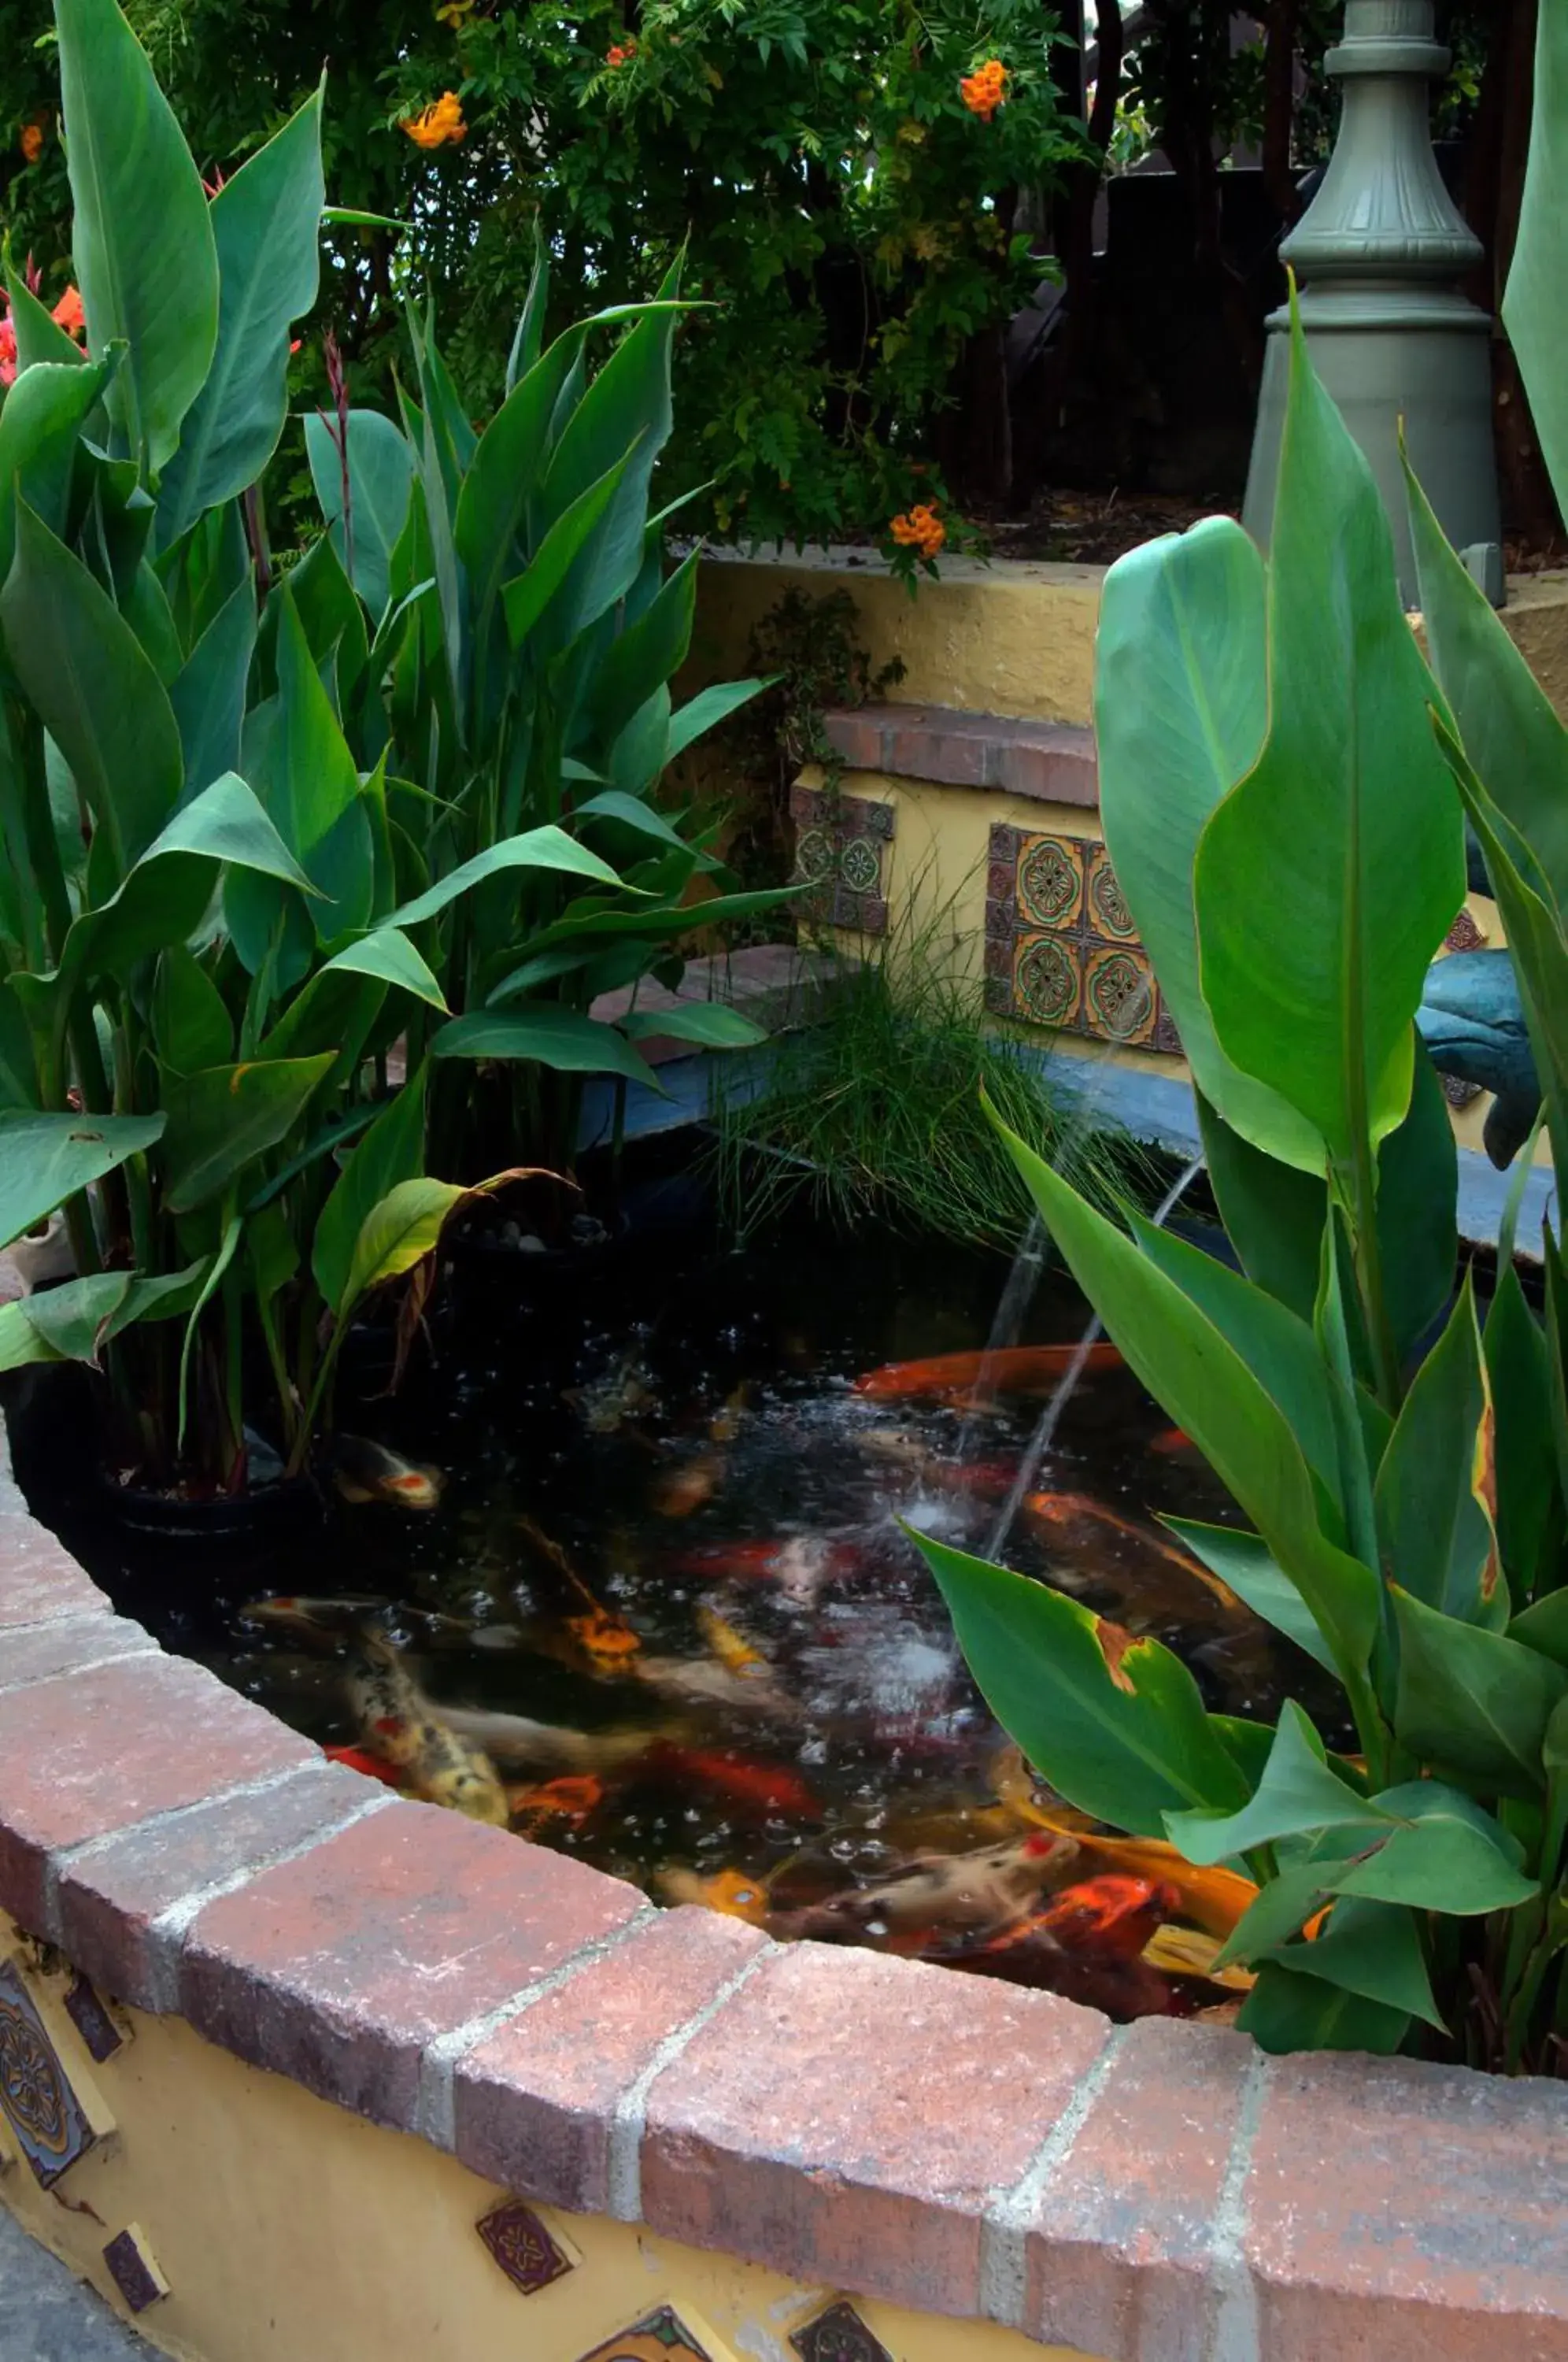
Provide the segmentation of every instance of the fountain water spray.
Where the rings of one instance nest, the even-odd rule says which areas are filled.
[[[986,1557],[999,1562],[1023,1499],[1032,1489],[1044,1456],[1054,1440],[1057,1426],[1096,1342],[1102,1335],[1102,1323],[1097,1315],[1088,1326],[1071,1360],[1046,1405],[1021,1461],[1010,1490],[988,1541]],[[1164,1226],[1205,1164],[1200,1155],[1190,1162],[1160,1203],[1152,1220],[1156,1230]]]

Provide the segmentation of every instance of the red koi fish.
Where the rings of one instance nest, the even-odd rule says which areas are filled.
[[[972,1396],[978,1387],[997,1394],[1043,1391],[1063,1375],[1081,1349],[1076,1344],[1051,1344],[950,1354],[919,1362],[892,1364],[857,1378],[852,1390],[861,1397],[875,1400],[917,1399],[949,1400]],[[1122,1357],[1114,1344],[1100,1341],[1088,1349],[1084,1370],[1098,1372],[1122,1367]]]
[[[1159,1926],[1180,1911],[1182,1899],[1172,1884],[1125,1874],[1108,1873],[1066,1888],[1055,1894],[1036,1916],[1033,1925],[1067,1950],[1131,1959],[1139,1957]]]
[[[1172,1427],[1151,1438],[1148,1448],[1151,1451],[1161,1456],[1171,1457],[1195,1453],[1198,1449],[1190,1436],[1178,1427]]]
[[[739,1809],[818,1819],[822,1811],[806,1782],[788,1767],[753,1760],[728,1750],[699,1750],[668,1741],[656,1744],[648,1759],[651,1769],[708,1788]]]

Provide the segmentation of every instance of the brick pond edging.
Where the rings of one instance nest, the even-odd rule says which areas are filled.
[[[125,1620],[28,1511],[0,1455],[0,1906],[120,2001],[183,2017],[204,2037],[375,2122],[413,2133],[520,2195],[767,2264],[803,2280],[936,2314],[994,2322],[1121,2362],[1568,2362],[1568,2087],[1350,2057],[1268,2061],[1238,2034],[1152,2019],[1123,2029],[1065,2000],[853,1949],[787,1945],[701,1910],[657,1911],[631,1886],[513,1836],[390,1796]]]

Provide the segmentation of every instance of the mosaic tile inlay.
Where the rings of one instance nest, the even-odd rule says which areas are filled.
[[[46,2026],[14,1960],[0,1964],[0,2103],[27,2160],[42,2187],[50,2187],[93,2146],[96,2136],[72,2088]]]
[[[505,2201],[480,2221],[477,2226],[480,2236],[502,2272],[525,2295],[531,2295],[566,2276],[573,2268],[573,2261],[557,2243],[540,2217],[520,2201]]]
[[[170,2292],[170,2285],[159,2268],[140,2227],[133,2223],[108,2243],[103,2250],[104,2260],[126,2304],[133,2314],[139,2314]]]
[[[990,831],[986,914],[986,999],[992,1012],[1121,1044],[1180,1054],[1179,1036],[1161,996],[1105,847],[1099,840],[997,824]]]
[[[86,1977],[77,1972],[65,1994],[63,2004],[94,2062],[103,2064],[123,2047],[129,2036],[109,2003],[105,2003]]]
[[[876,935],[885,933],[888,922],[885,872],[886,851],[894,833],[896,814],[893,806],[797,785],[791,791],[790,807],[797,832],[795,880],[806,883],[813,891],[801,897],[796,907],[815,922]]]
[[[580,2358],[580,2362],[720,2362],[700,2345],[670,2306],[661,2306],[653,2313],[614,2335]]]
[[[839,2301],[792,2334],[790,2341],[804,2362],[893,2362],[893,2357],[847,2301]]]

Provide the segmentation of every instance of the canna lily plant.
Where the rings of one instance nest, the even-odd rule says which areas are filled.
[[[709,832],[658,800],[666,767],[764,685],[755,679],[709,688],[675,711],[669,688],[691,640],[697,553],[665,576],[667,511],[649,514],[654,468],[671,429],[670,345],[681,308],[675,270],[655,302],[610,310],[544,340],[549,270],[541,247],[511,357],[504,403],[480,433],[464,413],[428,324],[411,315],[414,387],[401,396],[401,421],[346,407],[306,422],[310,465],[332,540],[365,611],[353,631],[356,688],[349,691],[363,759],[383,763],[392,836],[400,875],[434,893],[472,876],[514,832],[563,831],[591,868],[507,871],[444,912],[420,941],[441,991],[410,1014],[410,1056],[431,1058],[429,1164],[452,1180],[473,1179],[502,1156],[568,1173],[576,1150],[584,1076],[653,1084],[637,1041],[656,1032],[710,1048],[741,1047],[761,1038],[748,1019],[716,1000],[595,1019],[593,1001],[649,975],[679,980],[680,937],[775,905],[784,892],[727,892]],[[589,367],[595,336],[621,330],[598,369]],[[357,663],[366,630],[373,636],[370,665]]]
[[[1275,527],[1268,564],[1227,519],[1133,552],[1108,578],[1099,647],[1098,714],[1106,837],[1191,1061],[1211,1182],[1241,1271],[1138,1220],[1119,1230],[1015,1139],[1009,1145],[1064,1255],[1137,1375],[1195,1440],[1237,1504],[1236,1526],[1166,1520],[1190,1551],[1338,1682],[1343,1726],[1321,1730],[1296,1701],[1269,1727],[1209,1711],[1183,1662],[1053,1590],[921,1538],[982,1692],[1034,1766],[1072,1804],[1135,1836],[1170,1839],[1191,1862],[1244,1871],[1258,1891],[1221,1955],[1257,1971],[1241,2019],[1266,2048],[1408,2049],[1512,2071],[1561,2071],[1568,2036],[1568,1281],[1560,1231],[1543,1232],[1543,1308],[1529,1302],[1513,1255],[1533,1139],[1516,1179],[1489,1299],[1457,1266],[1455,1149],[1441,1091],[1414,1027],[1424,980],[1465,892],[1464,817],[1479,837],[1517,967],[1562,1204],[1568,1177],[1568,734],[1410,483],[1432,677],[1400,610],[1386,524],[1369,471],[1313,372],[1297,322]],[[1507,314],[1561,496],[1568,493],[1568,400],[1562,370],[1562,250],[1551,215],[1568,182],[1568,28],[1543,10],[1529,191]]]
[[[71,1357],[105,1372],[113,1465],[146,1485],[236,1492],[246,1483],[255,1401],[289,1472],[301,1471],[329,1413],[332,1380],[349,1320],[371,1292],[423,1263],[463,1190],[425,1174],[425,1062],[390,1099],[376,1091],[386,1045],[443,995],[416,940],[465,896],[497,876],[557,869],[600,891],[621,890],[612,864],[557,826],[495,835],[480,857],[433,884],[400,844],[381,744],[353,742],[373,651],[348,577],[326,537],[280,583],[263,583],[245,522],[285,421],[290,328],[314,304],[324,202],[319,92],[209,200],[148,60],[114,0],[58,0],[56,17],[86,353],[14,273],[7,281],[17,370],[0,407],[0,1244],[64,1207],[78,1276],[0,1312],[0,1368]]]

